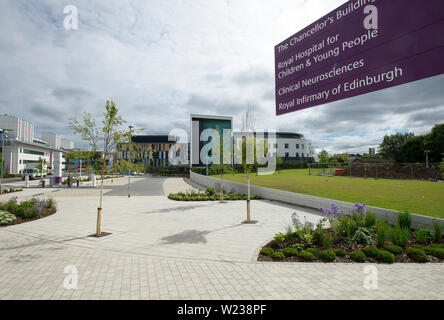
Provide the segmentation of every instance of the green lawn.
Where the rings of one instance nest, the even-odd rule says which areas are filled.
[[[426,181],[373,179],[341,177],[336,177],[314,176],[308,174],[308,169],[298,169],[294,170],[286,170],[278,172],[270,176],[263,176],[251,175],[251,183],[255,185],[326,198],[345,201],[354,203],[359,202],[372,206],[425,215],[435,217],[444,218],[444,183],[440,182],[436,183]],[[246,183],[246,174],[226,174],[223,178],[234,181]]]

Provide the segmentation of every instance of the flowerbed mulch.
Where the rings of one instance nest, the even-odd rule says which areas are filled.
[[[27,219],[17,217],[17,220],[13,222],[6,225],[1,225],[0,223],[0,228],[2,227],[6,227],[14,225],[16,225],[24,223],[41,219],[52,215],[56,213],[57,211],[56,207],[51,209],[49,209],[44,213],[36,217]]]
[[[350,248],[346,239],[342,239],[337,243],[331,245],[331,250],[342,249],[346,251],[347,255],[344,257],[336,257],[335,261],[329,263],[358,263],[349,258],[349,254],[354,251],[360,250],[371,245],[352,244]],[[414,260],[407,256],[407,250],[415,244],[415,240],[412,234],[409,241],[402,254],[394,255],[395,259],[394,263],[416,263]],[[274,239],[267,244],[262,248],[271,248],[276,251],[279,251],[285,248],[292,247],[294,244],[301,243],[300,239],[294,238],[279,243],[273,248]],[[282,260],[276,260],[269,256],[259,253],[257,261],[266,262],[308,262],[299,257],[287,257]],[[429,262],[434,263],[443,263],[444,260],[428,255]],[[304,246],[304,249],[315,248],[322,252],[323,246],[312,244]],[[381,263],[374,258],[366,257],[366,262],[373,263]],[[327,263],[316,256],[312,263],[318,262]],[[442,240],[440,244],[444,244],[444,240]],[[423,244],[426,246],[430,244]]]

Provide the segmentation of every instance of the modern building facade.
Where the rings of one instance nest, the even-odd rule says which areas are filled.
[[[131,158],[131,160],[137,163],[141,163],[146,167],[168,167],[174,164],[175,166],[188,165],[188,144],[183,144],[178,141],[178,137],[166,135],[137,135],[132,137],[133,144],[130,148],[135,148],[130,150],[129,144],[120,144],[118,147],[117,158],[127,160]],[[176,161],[172,161],[173,156],[175,157]],[[183,152],[187,156],[183,157]]]
[[[284,163],[313,162],[317,161],[317,156],[314,148],[309,140],[305,139],[303,135],[298,133],[280,132],[276,132],[274,145],[271,145],[271,142],[268,142],[268,146],[269,150],[275,150],[275,154],[283,159]],[[237,144],[238,140],[242,138],[242,134],[239,132],[233,132],[234,139],[234,143]],[[264,139],[268,140],[268,132],[263,132],[265,133],[261,133]],[[255,137],[258,132],[254,132]]]
[[[73,142],[62,138],[56,134],[47,132],[43,133],[41,139],[34,137],[34,124],[14,116],[8,115],[0,115],[0,128],[8,130],[5,142],[5,150],[1,150],[4,157],[5,172],[11,174],[18,174],[23,173],[25,169],[34,169],[37,165],[43,161],[48,169],[53,172],[55,176],[62,176],[62,171],[65,165],[64,155],[71,150],[73,146]]]

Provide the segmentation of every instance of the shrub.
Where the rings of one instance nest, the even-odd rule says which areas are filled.
[[[336,249],[334,250],[333,250],[336,255],[336,256],[341,257],[345,257],[347,253],[345,250],[341,249]]]
[[[426,229],[415,230],[415,237],[416,241],[423,244],[428,242],[432,237],[432,233],[430,230]]]
[[[336,259],[336,255],[334,251],[332,250],[324,250],[319,253],[319,257],[324,261],[328,262],[332,262]]]
[[[418,244],[416,244],[411,247],[413,248],[423,250],[427,255],[431,255],[433,254],[433,250],[434,248]]]
[[[376,243],[379,248],[380,248],[384,247],[391,229],[390,225],[389,225],[385,222],[381,222],[376,225]]]
[[[15,215],[7,212],[5,211],[0,211],[0,225],[6,225],[16,221],[17,219]]]
[[[298,252],[302,251],[304,249],[304,245],[300,243],[297,243],[295,244],[291,247],[295,249],[299,251]]]
[[[274,236],[275,241],[277,241],[279,243],[283,242],[285,239],[285,235],[281,233],[279,233]]]
[[[439,243],[440,241],[441,243],[442,236],[442,232],[441,228],[440,223],[439,221],[435,221],[433,222],[434,236],[434,241]]]
[[[10,200],[6,205],[6,210],[12,213],[15,213],[18,207],[18,205],[16,201],[17,200]]]
[[[365,244],[369,245],[373,243],[373,239],[372,239],[370,230],[367,229],[363,227],[359,227],[353,236],[352,239],[353,242],[359,244]]]
[[[324,236],[323,223],[322,221],[317,224],[315,229],[312,234],[313,238],[313,243],[320,245],[323,244]]]
[[[403,212],[398,215],[398,225],[402,228],[409,230],[411,230],[412,223],[412,219],[410,214],[407,212]]]
[[[21,218],[25,218],[25,212],[26,208],[22,206],[20,206],[16,209],[15,214],[16,216]]]
[[[216,194],[216,190],[213,188],[207,188],[205,192],[207,196],[212,196]]]
[[[274,252],[275,251],[271,248],[264,248],[262,249],[261,249],[260,253],[263,255],[268,256],[272,255]]]
[[[404,248],[407,244],[409,240],[410,234],[410,233],[409,229],[403,228],[398,225],[391,230],[390,234],[390,238],[393,243],[394,244]]]
[[[387,251],[383,250],[378,250],[377,255],[377,257],[376,257],[379,262],[390,263],[394,263],[394,255],[391,253]]]
[[[298,250],[293,248],[284,248],[282,252],[283,253],[285,257],[289,257],[298,256]]]
[[[432,255],[436,257],[436,258],[443,259],[444,259],[444,249],[440,248],[432,248]]]
[[[319,250],[315,248],[309,248],[304,251],[306,251],[310,252],[316,257],[320,256],[319,255]]]
[[[402,253],[403,251],[404,250],[400,247],[396,245],[390,244],[388,245],[387,245],[385,249],[393,254],[397,255]]]
[[[371,212],[367,212],[367,215],[366,213],[364,224],[366,228],[370,228],[376,225],[377,221],[377,219],[375,213]]]
[[[379,251],[376,247],[370,246],[372,247],[367,247],[362,249],[362,252],[368,257],[377,258],[378,254],[380,250]]]
[[[270,244],[270,246],[274,249],[278,249],[279,247],[279,242],[275,240],[273,240]]]
[[[285,257],[283,253],[281,252],[273,252],[275,253],[271,253],[273,254],[271,255],[273,259],[277,260],[281,260],[285,259]]]
[[[444,249],[444,244],[431,244],[430,247],[435,248],[440,248]]]
[[[353,261],[358,262],[360,263],[365,262],[366,258],[365,254],[361,251],[354,251],[350,253],[350,257]]]
[[[416,262],[418,262],[423,263],[428,262],[428,258],[426,254],[423,250],[416,248],[412,248],[414,247],[407,249],[407,255]]]
[[[294,238],[298,238],[299,236],[300,235],[296,232],[290,232],[285,235],[285,240],[289,240]]]
[[[329,234],[328,232],[324,234],[323,239],[323,248],[326,250],[330,249],[332,244],[332,239],[330,233]]]
[[[301,259],[303,259],[305,261],[312,261],[316,258],[315,257],[312,252],[305,250],[303,250],[300,254]]]

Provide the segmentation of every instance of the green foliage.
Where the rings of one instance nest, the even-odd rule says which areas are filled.
[[[352,238],[352,241],[357,244],[365,244],[369,245],[373,243],[373,240],[371,235],[371,231],[368,229],[363,227],[359,227],[355,233]]]
[[[416,262],[418,262],[423,263],[428,262],[428,258],[426,254],[423,250],[416,248],[412,248],[414,247],[407,249],[407,255]]]
[[[390,236],[390,238],[393,243],[394,244],[399,246],[403,248],[407,245],[408,241],[409,241],[410,233],[409,229],[403,228],[398,225],[391,229]]]
[[[407,212],[403,212],[398,215],[398,225],[402,228],[409,230],[411,230],[412,223],[412,219],[410,214]]]
[[[298,256],[299,253],[297,249],[291,248],[284,248],[282,252],[283,253],[285,257],[291,257]]]
[[[281,252],[273,252],[275,253],[271,253],[273,254],[271,255],[273,259],[277,260],[281,260],[285,259],[285,257],[283,253]]]
[[[367,212],[365,216],[365,219],[364,224],[366,228],[370,228],[376,226],[377,220],[376,214],[372,212]]]
[[[425,160],[425,152],[424,143],[426,139],[426,135],[419,135],[421,136],[416,136],[409,139],[402,144],[400,151],[400,158],[401,162],[406,163],[423,163]]]
[[[365,254],[361,251],[354,251],[350,253],[350,257],[353,261],[358,262],[360,263],[365,262],[366,258]]]
[[[275,251],[271,248],[264,248],[262,249],[261,249],[260,253],[263,255],[268,256],[272,255],[274,252]]]
[[[375,239],[376,237],[376,243],[379,248],[381,248],[385,246],[386,242],[387,239],[391,229],[391,226],[387,223],[383,221],[381,221],[377,223],[376,228],[376,234]]]
[[[298,243],[295,244],[291,247],[295,249],[299,251],[297,252],[301,252],[304,248],[304,244]]]
[[[322,163],[328,163],[330,159],[328,152],[326,150],[322,150],[320,154],[319,155],[319,162]]]
[[[393,254],[397,255],[402,254],[403,250],[404,249],[396,245],[390,244],[388,245],[387,245],[385,249]]]
[[[378,250],[377,255],[377,257],[376,257],[379,262],[390,263],[394,263],[394,255],[391,253],[387,251],[383,250]]]
[[[320,245],[323,244],[324,238],[324,233],[323,224],[325,221],[325,219],[322,219],[316,226],[316,227],[312,234],[313,238],[313,243]]]
[[[345,250],[341,249],[336,249],[334,250],[333,250],[336,255],[336,256],[341,257],[345,257],[347,253]]]
[[[328,262],[332,262],[336,259],[336,255],[334,251],[332,250],[324,250],[319,253],[319,257],[324,261]]]
[[[433,227],[434,241],[439,243],[440,242],[441,242],[442,237],[442,233],[441,226],[439,221],[434,221],[433,223]]]
[[[326,250],[330,249],[332,244],[332,240],[331,236],[329,232],[326,232],[323,237],[323,248]]]
[[[300,253],[300,258],[304,260],[305,261],[313,261],[315,259],[315,255],[311,252],[307,250],[305,250]]]
[[[383,140],[379,146],[379,150],[380,154],[382,154],[384,158],[392,159],[398,162],[402,162],[402,156],[401,149],[404,143],[415,136],[413,133],[399,133],[392,135],[388,136],[388,135],[384,136]]]
[[[366,247],[362,249],[362,252],[368,257],[377,258],[378,254],[380,250],[373,246],[369,246],[371,247]]]
[[[316,257],[318,257],[320,252],[317,248],[307,248],[309,249],[304,250],[309,252],[311,253]]]
[[[434,243],[435,244],[431,244],[430,247],[433,248],[440,248],[444,249],[444,244],[440,244]]]
[[[270,244],[271,247],[276,250],[277,249],[279,248],[279,242],[275,240],[273,240]]]
[[[5,211],[0,211],[0,225],[7,225],[16,221],[17,219],[15,215],[7,212]]]
[[[433,255],[433,249],[435,249],[431,247],[418,244],[416,244],[411,247],[413,248],[422,250],[428,255]]]
[[[439,124],[434,126],[431,130],[431,132],[427,134],[424,143],[424,148],[430,151],[429,157],[429,161],[434,162],[439,162],[442,158],[443,153],[444,155],[444,124]]]
[[[442,248],[433,248],[432,253],[432,255],[436,257],[436,258],[443,259],[444,259],[444,249]]]
[[[426,229],[415,230],[415,236],[416,242],[425,244],[426,243],[430,240],[432,239],[432,233],[430,230]]]
[[[207,188],[205,192],[207,196],[212,196],[216,194],[216,190],[213,188]]]
[[[282,233],[278,233],[274,236],[274,240],[278,242],[279,243],[280,243],[286,240],[284,239],[286,238],[284,234]]]

